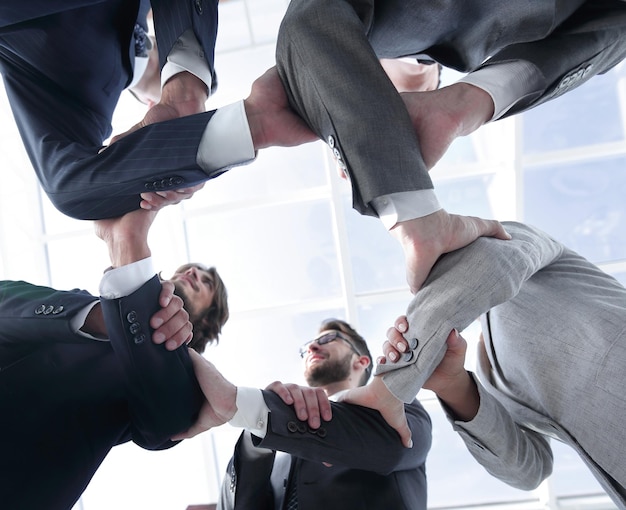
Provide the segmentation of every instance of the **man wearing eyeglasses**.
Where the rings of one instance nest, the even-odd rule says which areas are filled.
[[[403,448],[394,430],[384,422],[379,414],[363,407],[332,402],[332,418],[316,427],[312,424],[310,411],[318,405],[323,419],[328,420],[324,405],[347,390],[366,384],[371,374],[372,358],[365,341],[348,323],[332,319],[322,323],[319,334],[301,347],[300,354],[304,361],[304,375],[309,387],[274,382],[263,391],[236,387],[236,414],[230,421],[231,425],[247,427],[238,440],[224,480],[218,508],[242,510],[315,509],[369,510],[396,508],[426,509],[426,477],[424,463],[431,444],[431,423],[429,417],[417,399],[404,406],[414,442],[412,449]],[[196,376],[215,413],[222,413],[217,397],[224,399],[233,389],[203,357],[193,356]],[[309,410],[309,424],[302,410],[303,406]]]

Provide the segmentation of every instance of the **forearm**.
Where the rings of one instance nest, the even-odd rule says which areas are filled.
[[[407,361],[383,364],[377,367],[377,373],[384,373],[384,382],[392,393],[405,402],[411,401],[442,359],[446,349],[446,340],[453,328],[462,331],[481,315],[493,307],[510,299],[517,294],[525,281],[542,268],[554,261],[562,252],[562,246],[542,232],[521,224],[509,223],[504,226],[514,238],[506,241],[482,237],[467,247],[445,255],[437,262],[425,283],[410,303],[407,313],[409,330],[404,337],[418,340],[416,348],[411,351],[411,358]]]
[[[449,415],[453,417],[455,421],[471,421],[477,415],[480,404],[480,398],[477,386],[474,380],[467,372],[463,372],[454,383],[447,386],[439,390],[434,390],[440,401],[446,405]]]
[[[480,409],[471,421],[459,421],[444,407],[455,431],[459,433],[470,453],[491,475],[514,487],[525,490],[535,489],[552,472],[553,456],[547,439],[540,434],[517,424],[512,416],[502,404],[482,387],[479,382],[475,382],[480,395]]]

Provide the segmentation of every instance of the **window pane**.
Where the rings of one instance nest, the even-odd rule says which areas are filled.
[[[190,218],[187,223],[190,258],[195,261],[204,261],[208,264],[215,265],[224,279],[235,308],[260,308],[303,300],[335,297],[341,295],[342,289],[339,274],[337,247],[333,235],[333,221],[328,200],[321,200],[287,205],[277,205]]]
[[[624,139],[623,99],[620,89],[620,82],[626,75],[626,68],[620,66],[606,74],[595,76],[592,80],[556,99],[541,105],[523,114],[523,151],[525,155],[571,148],[582,146],[619,141]]]
[[[525,221],[542,229],[554,236],[566,245],[596,263],[626,258],[626,203],[623,198],[626,194],[626,175],[624,171],[626,157],[545,166],[529,167],[524,172],[525,186],[524,195]]]

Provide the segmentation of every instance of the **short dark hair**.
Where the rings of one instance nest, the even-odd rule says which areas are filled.
[[[203,352],[208,344],[219,343],[219,336],[223,326],[227,321],[229,317],[228,298],[226,287],[215,267],[207,267],[198,263],[191,263],[180,266],[174,273],[182,273],[191,267],[196,267],[209,273],[213,279],[214,283],[214,294],[213,301],[210,307],[203,312],[200,317],[191,319],[193,326],[193,337],[188,347],[193,349],[199,353]]]
[[[320,326],[319,331],[320,332],[328,330],[338,331],[349,337],[354,345],[354,347],[360,354],[369,358],[370,364],[366,368],[362,377],[358,384],[363,387],[368,381],[371,375],[373,364],[373,360],[365,339],[353,328],[346,322],[339,319],[331,318],[323,321]]]

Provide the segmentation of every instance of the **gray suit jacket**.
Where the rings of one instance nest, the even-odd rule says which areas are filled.
[[[463,72],[475,70],[489,57],[485,65],[514,60],[528,61],[536,67],[539,82],[536,90],[519,99],[507,114],[512,114],[558,96],[621,61],[626,51],[626,3],[620,0],[568,0],[503,2],[499,0],[444,0],[433,2],[414,0],[292,0],[282,24],[277,43],[277,66],[293,105],[317,134],[331,146],[337,159],[345,165],[352,184],[354,207],[362,213],[375,214],[369,204],[373,198],[398,192],[433,188],[405,105],[379,64],[378,57],[421,55]]]
[[[453,328],[461,330],[481,314],[485,346],[479,357],[479,387],[481,402],[479,413],[471,423],[454,423],[471,453],[493,475],[514,486],[525,489],[535,488],[552,471],[552,455],[547,438],[554,437],[572,446],[580,455],[610,496],[622,507],[626,504],[626,426],[626,400],[623,389],[626,360],[626,290],[614,279],[580,256],[534,228],[516,223],[504,223],[513,240],[509,241],[481,238],[467,247],[442,257],[410,305],[407,313],[410,325],[407,337],[419,339],[411,361],[378,366],[386,384],[393,393],[404,400],[412,398],[444,355],[446,337]]]

